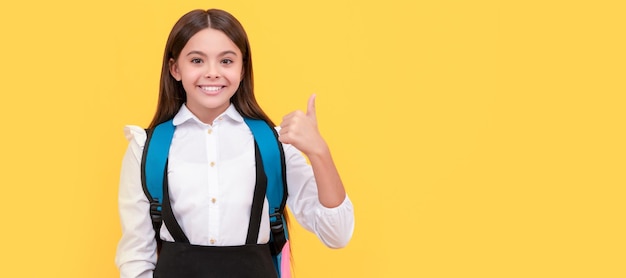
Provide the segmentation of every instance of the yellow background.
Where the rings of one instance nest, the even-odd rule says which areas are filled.
[[[0,5],[1,123],[0,277],[118,277],[113,260],[120,233],[116,199],[120,161],[127,145],[122,132],[124,124],[148,125],[155,108],[161,59],[166,37],[175,21],[189,9],[217,7],[230,11],[245,25],[252,44],[258,100],[275,121],[294,109],[305,109],[309,94],[318,93],[317,110],[322,133],[326,136],[356,210],[356,228],[352,242],[345,249],[331,250],[300,228],[293,228],[296,270],[299,278],[314,277],[626,277],[626,185],[625,8],[622,1],[350,1],[325,0],[309,1],[3,1]]]

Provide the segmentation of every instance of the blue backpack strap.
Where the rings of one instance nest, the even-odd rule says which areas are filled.
[[[244,120],[250,129],[259,147],[267,179],[267,190],[266,195],[268,199],[269,205],[271,236],[270,245],[275,265],[279,271],[280,253],[288,238],[288,233],[283,213],[285,204],[287,197],[287,192],[285,166],[284,152],[281,144],[278,140],[278,135],[273,127],[263,120],[253,119],[244,117]]]
[[[167,162],[169,151],[175,128],[171,120],[155,126],[155,128],[147,131],[147,137],[143,152],[141,170],[141,177],[143,190],[150,202],[150,213],[158,242],[160,238],[158,234],[161,224],[161,208],[163,197],[163,186],[165,169]]]
[[[278,213],[282,207],[284,209],[284,202],[283,198],[286,194],[286,189],[284,186],[284,175],[282,167],[276,167],[278,161],[284,162],[281,158],[282,154],[282,147],[277,139],[277,135],[274,129],[265,122],[266,121],[248,118],[244,118],[244,120],[252,132],[253,136],[259,147],[264,167],[268,182],[267,195],[270,207],[270,214]]]

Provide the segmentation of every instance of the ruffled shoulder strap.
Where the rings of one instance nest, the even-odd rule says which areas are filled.
[[[145,144],[147,137],[145,129],[139,126],[133,125],[128,125],[124,127],[124,134],[127,140],[130,142],[134,141],[138,146],[142,148]]]

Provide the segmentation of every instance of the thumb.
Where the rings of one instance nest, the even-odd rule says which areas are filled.
[[[309,99],[308,102],[306,115],[310,117],[316,118],[316,112],[315,103],[316,95],[314,94],[312,94]]]

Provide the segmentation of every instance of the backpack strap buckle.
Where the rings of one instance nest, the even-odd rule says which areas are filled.
[[[150,203],[150,214],[153,226],[155,230],[155,231],[159,231],[162,223],[161,210],[161,204],[158,199],[159,198],[154,198]]]
[[[270,214],[270,226],[272,239],[269,244],[272,256],[273,255],[281,254],[283,246],[286,244],[286,237],[284,231],[283,214],[280,212],[277,212]]]

